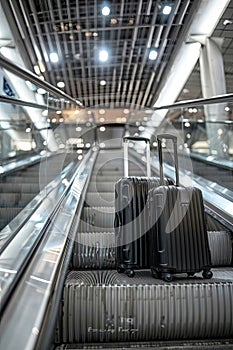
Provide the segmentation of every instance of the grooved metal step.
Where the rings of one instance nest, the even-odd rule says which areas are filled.
[[[233,335],[233,268],[228,270],[228,276],[223,277],[221,268],[214,270],[214,276],[212,280],[204,280],[200,277],[192,278],[177,278],[173,283],[167,283],[153,278],[147,271],[137,272],[132,279],[115,271],[73,271],[69,273],[65,285],[63,296],[64,300],[61,336],[61,342],[68,343],[75,343],[141,341],[192,339],[198,339],[222,337],[229,338]]]

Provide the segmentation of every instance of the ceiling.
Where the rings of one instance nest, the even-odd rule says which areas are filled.
[[[107,17],[100,14],[103,1],[95,0],[24,0],[15,2],[4,1],[2,5],[13,33],[16,44],[27,67],[32,71],[35,64],[39,64],[41,72],[46,81],[56,86],[59,80],[65,83],[63,90],[69,95],[80,100],[85,107],[102,106],[106,108],[123,108],[152,107],[161,91],[163,79],[168,75],[175,54],[186,37],[190,22],[195,16],[200,0],[168,0],[172,8],[170,15],[163,15],[162,10],[167,1],[141,0],[108,1],[111,11]],[[222,48],[226,74],[227,92],[233,92],[233,22],[224,25],[223,20],[233,20],[233,0],[231,0],[228,7],[212,35],[224,38],[224,43]],[[187,99],[202,97],[198,63],[178,99]],[[100,48],[107,48],[109,52],[109,58],[107,62],[100,62],[98,56]],[[156,60],[149,60],[149,53],[151,48],[155,48],[159,52]],[[57,52],[59,61],[53,64],[49,59],[50,52]],[[100,85],[100,80],[106,80],[106,85]]]

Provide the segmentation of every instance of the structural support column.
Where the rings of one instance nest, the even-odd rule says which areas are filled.
[[[226,94],[226,88],[224,68],[223,60],[221,50],[221,40],[219,39],[210,38],[206,37],[202,44],[202,48],[200,58],[200,73],[203,97],[206,98]],[[226,104],[221,104],[205,105],[204,108],[206,123],[206,127],[207,135],[210,146],[210,154],[220,158],[229,158],[229,154],[228,150],[229,146],[228,131],[226,126],[221,122],[228,119],[227,113],[225,110]]]

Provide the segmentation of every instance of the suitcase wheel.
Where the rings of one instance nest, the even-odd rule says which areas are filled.
[[[132,278],[132,276],[133,278],[135,274],[134,270],[130,269],[127,269],[126,272],[127,276]]]
[[[208,270],[204,270],[202,274],[202,275],[204,279],[208,279],[212,278],[213,274],[212,271]]]
[[[169,273],[162,273],[161,276],[162,279],[167,282],[171,282],[173,280],[173,276]]]
[[[117,269],[118,274],[119,273],[123,273],[125,270],[125,268],[121,266],[118,266]]]

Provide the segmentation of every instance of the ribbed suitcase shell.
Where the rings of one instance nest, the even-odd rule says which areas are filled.
[[[78,232],[76,238],[74,245],[73,253],[73,257],[72,261],[74,269],[112,269],[116,267],[115,256],[115,236],[114,232],[97,232],[93,233],[85,232],[84,233]]]
[[[151,264],[153,270],[163,273],[194,273],[203,270],[206,272],[210,270],[211,258],[205,221],[203,200],[201,191],[197,188],[193,187],[188,187],[184,188],[176,186],[161,186],[151,190],[149,194],[150,200],[150,223],[151,229],[150,233],[151,243]]]
[[[160,180],[156,177],[142,177],[131,176],[120,179],[115,185],[115,205],[116,215],[114,224],[115,225],[117,253],[116,255],[118,271],[125,270],[131,273],[134,269],[141,268],[149,268],[148,241],[148,237],[147,233],[149,229],[148,220],[148,191],[153,188],[160,185]],[[171,180],[166,180],[166,184],[171,184]]]
[[[208,231],[208,237],[209,245],[211,253],[211,262],[213,266],[231,266],[232,264],[232,241],[230,233],[227,231]]]
[[[131,278],[113,271],[71,272],[68,276],[64,290],[64,302],[61,334],[65,343],[83,343],[98,342],[163,340],[176,339],[199,339],[225,337],[233,337],[233,293],[232,268],[229,274],[229,280],[218,279],[209,281],[196,278],[182,281],[178,283],[166,283],[160,280],[156,280],[149,274],[137,272],[137,277]]]

